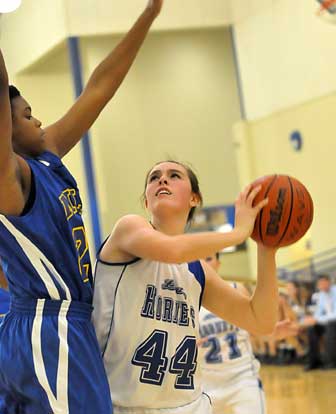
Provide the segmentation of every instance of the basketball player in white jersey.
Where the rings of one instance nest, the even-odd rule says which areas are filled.
[[[186,225],[192,218],[195,208],[201,204],[202,198],[197,178],[190,168],[175,161],[165,161],[157,164],[150,170],[146,178],[144,198],[146,207],[151,217],[150,222],[140,216],[126,215],[118,221],[108,239],[99,252],[95,273],[93,322],[95,326],[113,398],[115,414],[207,414],[212,412],[209,397],[203,393],[197,356],[196,339],[199,335],[199,308],[201,304],[210,311],[234,324],[257,334],[266,334],[273,331],[277,316],[277,292],[275,250],[258,245],[258,282],[253,298],[246,297],[223,281],[207,263],[198,260],[226,247],[241,243],[251,234],[256,216],[268,200],[263,200],[253,208],[252,203],[260,188],[247,187],[239,196],[236,202],[235,228],[229,233],[214,233],[184,234]]]
[[[253,354],[249,333],[225,321],[202,307],[200,311],[199,323],[200,325],[199,360],[202,370],[202,379],[204,390],[211,398],[213,409],[213,414],[266,414],[265,396],[259,374],[260,364]],[[277,323],[272,335],[278,340],[297,335],[298,331],[296,326],[288,320]],[[214,270],[218,271],[220,264],[218,252],[207,257],[206,261]],[[232,286],[248,297],[249,293],[242,284],[232,283]]]

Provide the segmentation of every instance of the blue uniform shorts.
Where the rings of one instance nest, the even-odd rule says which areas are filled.
[[[13,300],[11,308],[0,327],[0,414],[109,414],[113,412],[108,382],[106,376],[91,318],[92,307],[84,303],[72,301],[53,301],[41,299],[37,300]]]

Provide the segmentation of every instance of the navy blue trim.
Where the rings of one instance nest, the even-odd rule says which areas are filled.
[[[240,68],[238,53],[236,41],[236,37],[235,30],[234,26],[230,26],[229,30],[230,30],[231,41],[234,63],[237,82],[237,86],[239,99],[241,116],[243,120],[247,120],[245,100],[243,88],[242,79]]]
[[[115,266],[130,265],[137,262],[141,260],[141,258],[135,258],[128,262],[108,262],[103,260],[99,258],[102,249],[106,243],[110,236],[111,235],[107,236],[103,243],[101,245],[97,252],[96,257],[96,261],[108,266]]]
[[[99,261],[99,256],[101,252],[102,249],[108,240],[110,236],[111,235],[108,235],[100,246],[98,250],[97,248],[96,256],[96,260]]]
[[[263,387],[262,383],[260,379],[258,379],[258,386],[260,402],[261,414],[265,414],[266,410],[265,405],[265,400]]]
[[[196,279],[199,283],[201,287],[201,292],[199,304],[199,308],[201,307],[203,296],[205,285],[205,277],[204,270],[202,266],[200,260],[189,263],[188,264],[188,268],[191,273],[193,273]]]
[[[97,261],[105,265],[110,266],[124,266],[131,265],[141,260],[141,258],[135,258],[128,262],[108,262],[101,260],[103,259],[98,258]]]
[[[101,235],[98,204],[96,192],[94,170],[91,152],[90,141],[89,142],[90,136],[88,131],[82,136],[81,144],[84,161],[84,168],[86,176],[86,181],[89,198],[91,220],[96,252],[101,244]],[[81,61],[79,47],[79,42],[77,37],[68,37],[68,43],[69,57],[71,65],[76,98],[79,97],[83,90],[83,81]]]
[[[206,396],[209,400],[211,407],[213,405],[212,402],[212,401],[209,395],[205,392],[201,393]]]

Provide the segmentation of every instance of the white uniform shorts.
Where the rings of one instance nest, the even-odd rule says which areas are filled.
[[[209,397],[206,394],[202,394],[197,400],[191,403],[181,406],[173,408],[154,409],[148,408],[133,408],[125,407],[113,406],[113,413],[116,414],[213,414],[213,413]]]
[[[210,396],[213,410],[213,414],[266,414],[266,407],[265,396],[260,379],[252,376],[239,379],[225,380],[219,375],[217,376],[206,377],[207,381],[203,381],[204,392]]]

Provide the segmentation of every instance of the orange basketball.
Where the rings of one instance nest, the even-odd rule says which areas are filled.
[[[307,189],[301,182],[294,178],[286,175],[270,175],[259,178],[251,184],[254,187],[259,185],[263,186],[253,202],[256,204],[267,196],[269,200],[268,204],[263,208],[257,216],[253,232],[251,236],[254,240],[260,242],[269,247],[281,247],[293,244],[301,238],[308,230],[313,220],[313,201]]]

